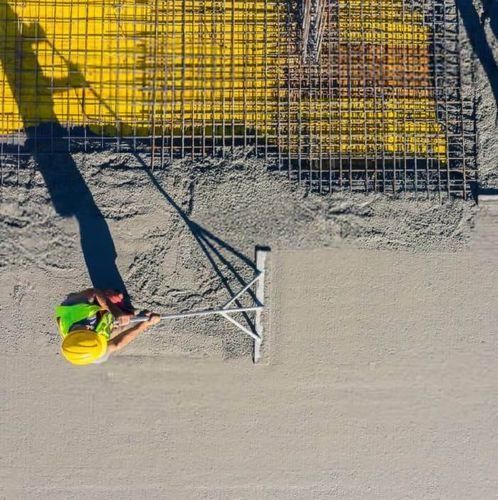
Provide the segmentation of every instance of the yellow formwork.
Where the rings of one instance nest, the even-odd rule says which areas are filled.
[[[301,138],[289,143],[290,150],[297,153],[304,145],[314,159],[330,153],[372,158],[382,153],[434,158],[444,160],[447,154],[447,143],[444,131],[436,116],[436,103],[431,91],[433,87],[430,64],[430,32],[421,12],[408,11],[402,0],[340,0],[335,11],[327,19],[325,38],[317,67],[327,69],[305,68],[308,79],[319,82],[318,96],[302,99],[302,91],[293,93],[290,105],[290,134]],[[300,62],[296,61],[293,71],[294,81],[302,81]]]
[[[10,133],[25,127],[56,119],[63,124],[78,125],[119,125],[122,133],[148,132],[153,123],[179,127],[192,120],[197,124],[223,120],[251,124],[265,124],[267,109],[260,104],[271,99],[271,87],[275,87],[276,60],[270,56],[269,45],[279,37],[275,12],[262,1],[245,2],[181,1],[140,2],[133,0],[40,0],[12,1],[0,0],[0,37],[6,41],[0,48],[0,78],[2,93],[0,112],[0,133]]]
[[[398,45],[412,44],[427,46],[428,40],[428,31],[423,22],[423,16],[419,11],[410,11],[402,0],[343,0],[339,2],[338,29],[343,39],[353,42]]]
[[[286,7],[277,1],[251,0],[0,0],[0,134],[8,134],[45,121],[57,121],[62,124],[87,126],[113,134],[137,135],[154,133],[177,135],[187,130],[210,129],[221,126],[242,126],[276,138],[283,132],[290,136],[286,142],[293,153],[302,144],[301,135],[307,137],[310,154],[388,152],[446,157],[446,143],[443,130],[436,120],[436,102],[430,94],[429,32],[420,13],[407,11],[402,0],[340,0],[334,7],[336,14],[328,17],[329,44],[322,47],[320,66],[332,68],[327,76],[346,89],[349,84],[387,86],[381,103],[371,97],[361,97],[345,92],[327,94],[327,84],[310,98],[295,84],[300,67],[299,55],[295,52],[297,27],[288,21]],[[382,76],[373,83],[366,78],[367,70],[350,66],[351,51],[365,54],[364,63],[371,64],[368,54],[385,49],[385,53],[378,62]],[[330,58],[343,61],[341,68],[330,66]],[[419,82],[408,92],[410,74]],[[390,92],[391,88],[405,89],[405,93]],[[406,56],[397,59],[396,50]]]
[[[118,52],[116,32],[117,28],[116,18],[110,2],[82,1],[51,1],[43,0],[20,2],[0,0],[0,34],[5,41],[1,49],[1,70],[3,96],[1,112],[3,117],[9,116],[8,126],[2,122],[2,132],[8,132],[55,118],[63,124],[78,125],[114,123],[115,117],[120,115],[130,118],[143,112],[140,100],[134,102],[128,88],[135,85],[134,79],[141,79],[140,70],[132,72],[132,64],[144,49],[131,38],[122,37]],[[147,11],[141,7],[143,17]]]
[[[347,154],[360,155],[382,151],[389,153],[401,152],[407,154],[444,158],[446,151],[446,141],[440,126],[434,119],[434,102],[428,99],[391,99],[382,104],[371,99],[352,99],[342,102],[340,107],[332,107],[329,101],[313,101],[310,107],[305,102],[298,112],[301,123],[307,124],[301,132],[313,138],[310,142],[315,158],[321,153],[332,151]]]

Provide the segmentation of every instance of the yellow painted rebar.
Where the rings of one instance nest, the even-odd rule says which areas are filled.
[[[241,126],[275,138],[284,133],[290,137],[280,147],[296,151],[302,146],[301,135],[309,142],[308,154],[337,153],[363,154],[381,152],[426,155],[444,159],[447,147],[444,132],[436,117],[436,101],[430,91],[431,83],[429,50],[430,34],[419,12],[405,11],[402,0],[339,0],[336,15],[328,18],[329,42],[322,46],[321,65],[328,67],[331,49],[342,65],[333,67],[325,77],[333,80],[340,93],[328,94],[325,79],[322,88],[310,96],[297,84],[299,71],[309,78],[288,38],[298,32],[295,22],[290,35],[284,7],[276,2],[260,0],[0,0],[0,134],[7,134],[48,121],[57,121],[64,125],[80,125],[111,134],[139,135],[152,133],[178,135],[189,129],[207,129]],[[351,64],[351,47],[368,58],[372,54],[382,68],[374,83],[366,81],[368,72]],[[355,87],[370,85],[386,88],[381,106],[373,97],[350,92]]]

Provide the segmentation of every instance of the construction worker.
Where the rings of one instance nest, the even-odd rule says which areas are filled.
[[[160,321],[160,315],[145,311],[147,319],[128,328],[131,318],[136,314],[132,311],[126,311],[123,294],[113,290],[104,291],[94,288],[90,288],[77,293],[69,294],[61,305],[56,307],[56,319],[62,339],[61,353],[66,360],[75,365],[85,365],[104,362],[114,352],[121,349],[127,345],[143,332]]]

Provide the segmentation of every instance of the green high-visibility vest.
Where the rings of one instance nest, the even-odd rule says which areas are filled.
[[[96,305],[81,303],[82,304],[67,305],[69,306],[60,305],[55,308],[55,318],[59,320],[59,327],[60,333],[63,338],[67,336],[70,330],[73,325],[82,321],[93,317],[103,309],[100,306]],[[96,325],[95,332],[102,335],[109,341],[114,324],[114,318],[110,312],[106,311]]]

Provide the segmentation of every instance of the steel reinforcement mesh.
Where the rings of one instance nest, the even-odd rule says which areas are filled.
[[[452,0],[329,0],[325,3],[321,47],[316,58],[303,57],[298,4],[275,0],[0,0],[0,159],[2,183],[16,182],[26,160],[37,154],[105,148],[148,153],[152,169],[176,157],[217,155],[237,146],[253,147],[256,154],[269,160],[279,169],[321,191],[341,188],[398,192],[403,190],[445,193],[467,197],[469,181],[475,179],[474,136],[470,105],[462,99],[458,39],[458,17]]]

